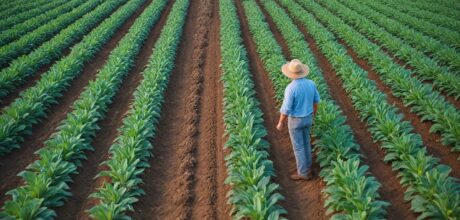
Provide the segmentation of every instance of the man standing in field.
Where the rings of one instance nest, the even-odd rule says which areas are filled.
[[[281,131],[284,127],[287,118],[290,137],[297,165],[297,174],[291,175],[291,179],[296,180],[309,180],[313,178],[313,174],[311,169],[312,161],[310,138],[310,131],[313,123],[313,119],[317,111],[320,98],[317,88],[313,81],[305,78],[309,73],[309,67],[298,60],[295,59],[282,66],[281,71],[292,80],[285,90],[283,103],[280,112],[280,116],[277,129]]]

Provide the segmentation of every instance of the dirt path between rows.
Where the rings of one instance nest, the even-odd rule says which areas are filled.
[[[443,145],[441,135],[437,133],[430,133],[430,129],[433,123],[429,121],[422,122],[420,117],[411,111],[411,107],[406,107],[400,99],[392,94],[392,89],[384,84],[384,82],[380,79],[379,74],[375,72],[367,61],[358,57],[356,53],[342,40],[338,40],[347,50],[348,54],[352,57],[354,62],[358,64],[361,68],[368,72],[368,77],[375,82],[379,90],[385,94],[386,94],[388,102],[398,108],[403,115],[405,120],[410,122],[414,128],[414,132],[420,134],[425,147],[427,147],[428,153],[440,158],[442,163],[449,165],[452,169],[451,177],[452,176],[460,179],[460,164],[457,159],[460,155],[460,152],[451,152],[452,147],[449,145]]]
[[[196,125],[198,130],[197,134],[194,138],[196,146],[195,154],[196,160],[196,170],[194,174],[193,194],[194,198],[191,204],[191,219],[230,219],[230,206],[226,204],[226,193],[230,187],[224,184],[226,176],[226,169],[224,159],[225,152],[223,148],[224,144],[223,133],[224,135],[223,108],[223,87],[220,81],[221,72],[219,66],[221,59],[219,40],[219,30],[220,26],[219,13],[219,1],[203,0],[202,15],[206,14],[206,21],[199,25],[194,40],[199,41],[194,53],[197,53],[192,57],[199,58],[194,62],[193,75],[201,78],[201,91],[198,95],[200,103],[198,107],[199,113],[199,119]]]
[[[251,37],[241,3],[237,1],[238,14],[239,14],[245,47],[247,48],[250,61],[250,66],[254,79],[257,97],[261,104],[261,108],[264,113],[264,124],[268,132],[267,140],[270,144],[270,151],[271,159],[277,172],[277,177],[273,178],[276,183],[280,184],[281,188],[280,192],[286,199],[280,203],[288,212],[287,219],[328,219],[325,215],[326,211],[323,206],[324,202],[321,191],[325,187],[319,176],[308,182],[297,182],[293,181],[288,177],[295,172],[296,168],[295,161],[289,137],[287,130],[280,132],[275,129],[278,115],[277,103],[274,99],[274,91],[271,82],[260,58],[257,54],[254,42]],[[315,173],[319,173],[319,166],[314,162],[313,169]]]
[[[406,202],[403,197],[405,189],[399,183],[396,172],[393,172],[392,167],[384,162],[385,153],[380,146],[382,143],[374,143],[370,132],[369,132],[367,123],[361,121],[358,112],[353,106],[351,99],[347,94],[339,77],[331,64],[320,50],[316,42],[304,27],[297,22],[295,22],[300,31],[304,34],[311,50],[317,59],[318,64],[322,71],[332,97],[340,107],[347,119],[346,122],[352,129],[355,139],[360,146],[361,153],[364,157],[363,160],[364,164],[368,165],[371,173],[382,185],[379,191],[382,200],[389,202],[390,206],[386,209],[388,213],[387,216],[388,219],[415,219],[416,217],[410,210],[410,204]]]
[[[71,109],[73,103],[78,97],[90,80],[95,78],[99,69],[105,64],[106,60],[110,53],[121,39],[128,31],[134,21],[147,5],[148,0],[144,5],[139,8],[119,29],[115,34],[103,47],[90,62],[85,65],[81,74],[74,79],[69,89],[63,92],[61,97],[57,99],[57,104],[50,107],[46,117],[40,122],[32,127],[32,135],[26,136],[24,140],[20,145],[20,149],[15,150],[7,155],[0,158],[1,163],[0,168],[0,207],[7,198],[4,194],[12,188],[22,184],[22,179],[16,175],[21,171],[25,169],[27,165],[38,159],[34,152],[43,147],[43,142],[49,138],[52,133],[54,133],[58,125],[66,116]]]
[[[108,159],[108,151],[118,134],[117,129],[122,126],[123,118],[128,111],[133,97],[133,93],[143,78],[141,73],[145,68],[153,51],[152,48],[159,37],[162,29],[166,21],[173,4],[173,0],[164,8],[161,16],[150,32],[149,36],[143,44],[140,52],[137,56],[133,68],[123,81],[106,114],[106,118],[99,122],[100,130],[98,131],[91,144],[95,150],[94,152],[88,152],[88,156],[87,160],[83,161],[82,166],[78,170],[78,174],[73,176],[74,182],[70,184],[72,196],[64,206],[56,208],[57,215],[61,219],[69,219],[76,217],[79,219],[90,219],[85,211],[91,207],[92,202],[87,200],[88,196],[96,190],[99,182],[94,180],[95,176],[104,168],[98,166],[100,163]],[[144,6],[147,7],[151,1]]]
[[[217,16],[215,9],[218,3],[209,0],[191,1],[183,36],[179,48],[174,69],[170,77],[169,85],[165,93],[165,101],[158,127],[158,132],[153,141],[153,156],[149,161],[151,167],[145,170],[143,177],[144,184],[141,188],[147,193],[134,206],[135,212],[129,214],[135,219],[221,219],[228,218],[228,208],[223,206],[226,192],[223,183],[225,176],[225,169],[223,161],[222,141],[223,129],[221,105],[222,101],[222,91],[221,86],[218,82],[218,60],[220,56],[218,49],[218,21],[211,22],[211,16]]]

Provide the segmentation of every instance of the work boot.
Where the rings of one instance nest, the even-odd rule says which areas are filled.
[[[307,181],[312,179],[313,178],[313,174],[310,172],[308,172],[306,176],[295,174],[294,174],[290,176],[291,179],[297,181],[302,180]]]

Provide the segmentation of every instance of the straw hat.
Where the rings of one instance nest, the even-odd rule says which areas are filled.
[[[309,73],[309,67],[301,62],[301,61],[297,59],[293,59],[293,60],[283,65],[281,69],[283,73],[283,74],[292,79],[296,79],[304,77],[308,75]]]

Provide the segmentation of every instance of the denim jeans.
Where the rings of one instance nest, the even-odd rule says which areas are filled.
[[[312,160],[310,138],[310,132],[312,124],[312,115],[305,117],[288,117],[288,127],[293,148],[294,154],[296,159],[298,175],[305,176],[310,169],[312,164]]]

